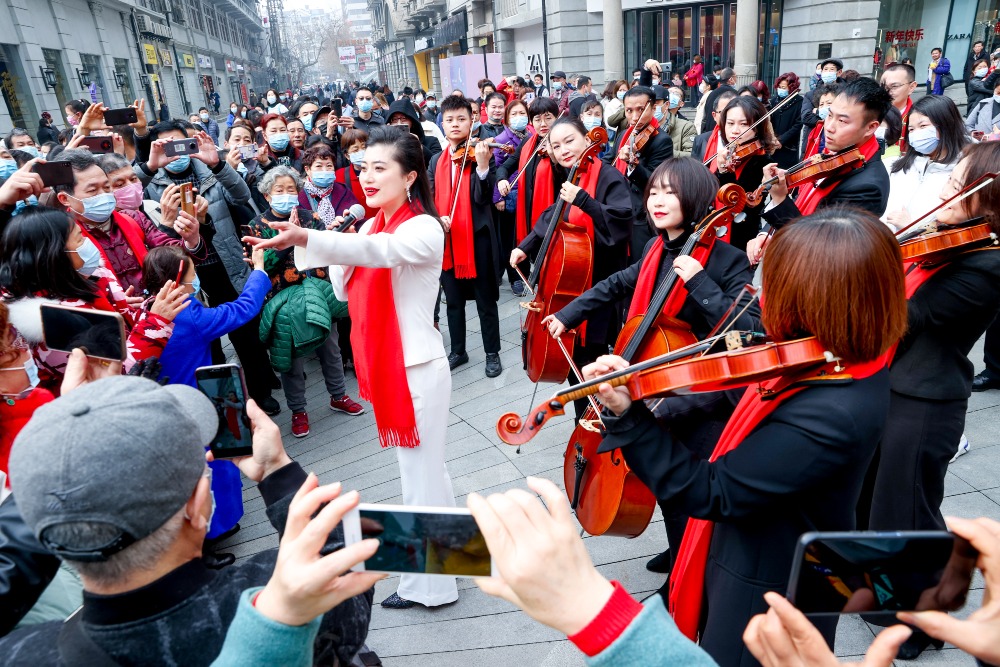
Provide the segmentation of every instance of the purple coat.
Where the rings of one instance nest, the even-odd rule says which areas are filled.
[[[344,211],[348,209],[353,205],[359,203],[352,191],[352,190],[339,182],[335,182],[329,197],[335,211],[338,215],[342,215]],[[298,196],[300,207],[315,211],[316,208],[310,196],[303,187]]]
[[[523,141],[510,128],[506,128],[492,140],[499,144],[511,144],[516,150]],[[509,156],[500,149],[493,149],[494,161],[497,166],[501,165]],[[505,198],[500,195],[498,188],[494,186],[493,203],[495,204]]]

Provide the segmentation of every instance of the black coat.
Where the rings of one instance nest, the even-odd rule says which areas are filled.
[[[716,101],[720,94],[725,91],[737,92],[735,88],[727,84],[722,84],[712,91],[708,93],[708,98],[705,104],[705,112],[702,123],[702,127],[698,128],[699,132],[706,132],[710,131],[716,127],[716,122],[712,114],[715,109]]]
[[[900,344],[891,367],[892,390],[898,393],[918,398],[938,400],[966,399],[970,396],[974,367],[968,356],[973,346],[986,330],[1000,309],[1000,251],[986,250],[959,256],[924,283],[908,301],[908,330]]]
[[[774,162],[776,157],[765,155],[758,155],[747,159],[740,172],[738,179],[735,172],[719,173],[715,174],[721,186],[730,183],[736,183],[746,192],[752,192],[760,186],[763,180],[763,170],[766,165]],[[745,206],[743,210],[745,217],[733,224],[730,236],[730,244],[742,251],[746,250],[747,243],[759,233],[761,225],[761,212],[765,206],[763,200],[755,207]]]
[[[673,143],[666,129],[662,129],[648,141],[639,152],[639,163],[626,177],[629,183],[631,195],[633,219],[633,225],[644,228],[648,226],[644,197],[645,189],[649,179],[655,169],[664,161],[673,157]],[[621,147],[621,142],[625,133],[621,132],[617,135],[612,148],[604,158],[605,162],[613,167]],[[632,249],[634,254],[638,254],[640,248],[646,244],[644,239],[643,245]]]
[[[889,177],[881,159],[877,156],[860,168],[838,179],[838,184],[828,195],[820,200],[816,210],[824,207],[839,204],[855,206],[869,211],[879,217],[885,212],[889,190]],[[791,197],[787,197],[782,203],[768,211],[762,213],[761,217],[773,227],[779,228],[801,215]]]
[[[776,151],[771,162],[777,162],[782,169],[786,169],[798,162],[800,138],[803,125],[802,118],[802,108],[804,101],[800,97],[789,102],[770,116],[770,120],[776,137],[781,144],[781,148]],[[780,103],[780,98],[775,98],[776,102]]]
[[[0,596],[5,601],[0,610],[0,636],[6,635],[28,613],[55,575],[59,567],[59,559],[38,542],[33,532],[26,524],[17,508],[15,497],[11,494],[0,506]]]
[[[537,217],[532,210],[533,200],[533,190],[536,184],[536,172],[540,160],[546,160],[550,158],[536,156],[525,165],[525,172],[518,182],[518,198],[525,198],[526,219],[530,225]],[[527,140],[521,142],[514,152],[502,164],[497,166],[496,173],[497,182],[518,177],[518,171],[523,150],[527,144]],[[555,185],[556,180],[554,172],[550,170],[553,182],[553,193],[557,192]],[[536,140],[534,148],[539,144]]]
[[[721,666],[742,667],[757,664],[742,641],[742,633],[752,615],[768,611],[762,594],[767,591],[785,592],[798,536],[809,531],[843,531],[855,528],[855,509],[867,466],[881,437],[889,406],[889,373],[884,370],[866,379],[845,383],[822,383],[810,386],[784,401],[734,450],[712,462],[699,459],[656,420],[643,402],[636,402],[620,417],[604,416],[609,432],[601,446],[601,452],[619,448],[630,468],[670,510],[715,522],[706,571],[706,618],[700,644]],[[835,621],[825,634],[832,635]]]
[[[711,136],[712,132],[710,131],[699,134],[694,138],[691,157],[703,163],[709,156],[705,154],[708,141]]]
[[[631,231],[632,214],[627,181],[616,169],[598,161],[600,168],[594,198],[581,189],[572,205],[586,213],[593,220],[595,242],[592,284],[597,284],[609,276],[622,270],[628,262],[627,249]],[[592,312],[594,316],[588,320],[587,344],[605,342],[612,345],[617,336],[620,323],[618,315],[620,299],[610,299]],[[556,202],[536,217],[533,228],[517,247],[530,256],[537,252],[542,244],[549,222],[556,208],[563,201],[557,197]],[[555,192],[559,191],[564,178],[557,178]],[[566,206],[563,220],[568,218],[570,206]]]

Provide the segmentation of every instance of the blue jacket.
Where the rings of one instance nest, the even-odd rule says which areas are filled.
[[[220,129],[218,124],[215,119],[210,117],[208,121],[202,121],[202,124],[205,126],[207,134],[211,137],[213,141],[217,146],[220,145]]]
[[[196,387],[195,371],[198,367],[212,365],[211,346],[213,341],[247,323],[260,312],[266,295],[272,286],[266,272],[256,270],[251,273],[241,294],[235,301],[222,304],[215,308],[207,308],[195,299],[189,301],[190,305],[178,314],[174,321],[173,333],[160,358],[163,375],[170,378],[171,384],[183,384]]]
[[[931,89],[930,82],[930,76],[928,76],[927,82],[928,94],[935,95],[942,95],[944,91],[941,81],[942,75],[950,72],[951,65],[948,59],[942,56],[937,67],[933,69],[935,75],[935,79],[933,89]]]

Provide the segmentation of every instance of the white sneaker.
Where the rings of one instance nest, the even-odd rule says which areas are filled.
[[[961,456],[969,452],[971,448],[969,441],[966,435],[963,433],[959,442],[957,450],[954,456],[950,459],[949,463],[953,463]]]

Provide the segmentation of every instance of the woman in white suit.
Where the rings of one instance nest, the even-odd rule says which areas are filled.
[[[328,266],[336,297],[347,302],[352,322],[352,343],[361,396],[372,403],[382,447],[396,447],[404,504],[455,507],[454,493],[445,463],[445,445],[451,387],[451,376],[441,335],[434,326],[433,317],[444,251],[444,231],[435,209],[419,140],[404,129],[388,126],[374,129],[368,139],[360,179],[369,208],[380,209],[375,218],[368,220],[357,234],[304,229],[288,222],[271,223],[280,234],[266,241],[248,237],[244,241],[280,249],[295,246],[295,265],[300,269]],[[405,609],[419,603],[429,607],[452,603],[459,597],[455,578],[402,575],[397,592],[381,603],[386,608]]]

